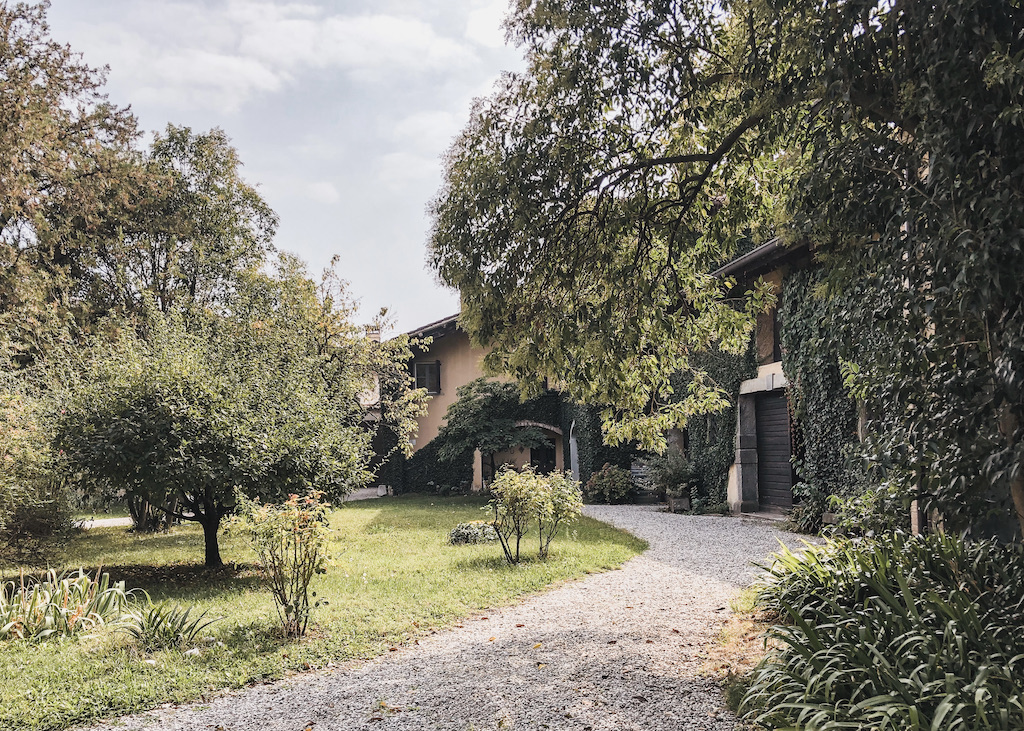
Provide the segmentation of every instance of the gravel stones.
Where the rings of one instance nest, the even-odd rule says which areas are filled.
[[[714,681],[700,675],[700,649],[716,640],[731,598],[757,575],[750,562],[764,560],[782,540],[794,547],[800,539],[765,522],[734,518],[657,513],[657,506],[587,506],[586,514],[628,530],[650,542],[652,548],[620,569],[568,584],[510,607],[494,610],[356,668],[325,674],[310,674],[221,696],[202,706],[167,708],[122,719],[127,728],[300,730],[455,731],[562,729],[584,731],[731,731],[736,723]]]

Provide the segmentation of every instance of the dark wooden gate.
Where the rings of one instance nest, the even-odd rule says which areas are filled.
[[[756,434],[758,466],[758,497],[761,508],[790,509],[793,504],[793,470],[791,459],[790,423],[786,396],[781,390],[757,394],[755,405]]]

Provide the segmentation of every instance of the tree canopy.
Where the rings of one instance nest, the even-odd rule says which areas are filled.
[[[699,372],[687,394],[671,393],[670,374],[690,370],[690,355],[714,344],[732,350],[744,345],[753,314],[770,302],[762,288],[730,302],[731,281],[712,276],[746,241],[782,240],[811,247],[829,274],[819,295],[836,299],[835,336],[845,343],[852,383],[874,417],[875,465],[958,524],[1012,497],[1024,527],[1024,389],[1020,386],[1024,324],[1021,289],[1024,174],[1022,12],[1015,2],[979,0],[800,2],[669,0],[535,1],[515,3],[507,29],[527,51],[528,71],[506,76],[492,96],[479,101],[448,156],[444,185],[434,204],[430,260],[443,281],[461,291],[464,323],[473,339],[494,346],[487,365],[527,380],[539,372],[552,377],[575,399],[604,404],[609,439],[637,438],[658,447],[664,429],[721,404],[726,395]]]

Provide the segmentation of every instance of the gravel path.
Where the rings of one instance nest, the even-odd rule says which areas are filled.
[[[218,697],[206,705],[161,709],[121,720],[129,728],[313,731],[456,731],[564,729],[583,731],[628,731],[731,730],[736,725],[715,682],[700,675],[700,649],[716,640],[731,598],[756,575],[749,562],[763,559],[783,541],[795,547],[800,539],[765,522],[733,518],[673,515],[656,511],[657,506],[587,506],[586,514],[622,527],[651,542],[651,549],[619,570],[588,577],[512,606],[464,621],[464,626],[447,630],[354,669],[304,675]]]

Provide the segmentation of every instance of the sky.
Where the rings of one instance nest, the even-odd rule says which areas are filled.
[[[506,45],[502,23],[509,0],[357,0],[293,2],[262,0],[53,0],[49,14],[52,37],[80,52],[91,66],[109,66],[106,89],[112,103],[131,106],[144,131],[161,131],[169,122],[202,131],[219,126],[231,139],[244,165],[243,176],[281,217],[276,246],[304,258],[315,275],[338,254],[339,271],[360,303],[359,317],[367,322],[386,306],[399,333],[458,312],[458,295],[439,286],[424,262],[430,223],[425,209],[440,187],[443,155],[468,118],[472,98],[487,95],[502,71],[523,68],[521,51]]]

